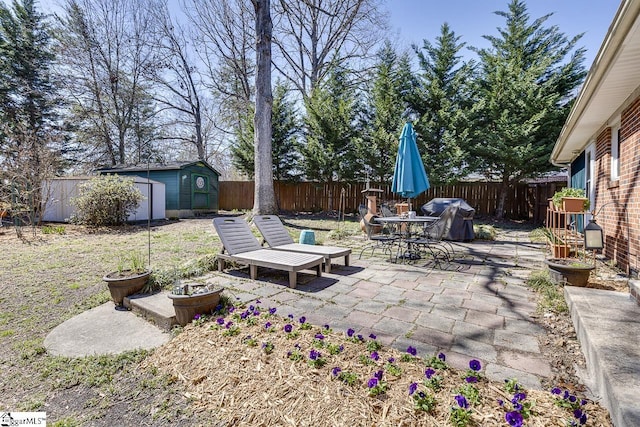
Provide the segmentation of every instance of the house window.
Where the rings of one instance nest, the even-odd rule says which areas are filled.
[[[619,180],[620,172],[620,164],[619,160],[620,146],[620,125],[618,124],[613,126],[611,130],[611,174],[610,172],[611,180],[614,181]]]

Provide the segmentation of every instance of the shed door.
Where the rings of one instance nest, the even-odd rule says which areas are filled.
[[[206,175],[192,174],[192,209],[209,209],[210,205],[209,198],[210,193],[209,188],[209,177]]]

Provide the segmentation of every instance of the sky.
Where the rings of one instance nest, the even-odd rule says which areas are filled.
[[[482,35],[498,35],[497,28],[505,25],[505,19],[494,14],[495,11],[507,11],[510,0],[380,0],[387,11],[391,27],[388,37],[398,43],[399,47],[409,48],[414,43],[421,46],[424,39],[434,44],[439,35],[442,24],[446,21],[452,30],[461,37],[460,41],[472,46],[482,48],[490,46]],[[546,21],[545,26],[556,25],[569,38],[584,32],[579,44],[587,49],[584,65],[589,68],[598,51],[620,4],[620,0],[526,0],[530,21],[550,13],[554,14]],[[45,10],[54,10],[65,0],[40,0],[39,5]],[[466,59],[477,59],[475,53],[464,48],[460,53]],[[169,0],[170,4],[178,5],[178,0]],[[9,0],[0,0],[8,4]]]
[[[444,21],[448,23],[452,31],[468,46],[483,48],[489,47],[489,43],[481,36],[486,35],[498,35],[497,27],[505,27],[505,19],[492,13],[496,11],[508,11],[509,0],[385,0],[385,6],[388,11],[393,35],[397,35],[399,43],[403,46],[409,46],[414,43],[421,47],[424,38],[434,45]],[[578,45],[586,48],[584,65],[589,69],[599,49],[620,4],[620,0],[527,0],[526,4],[530,22],[547,14],[553,13],[543,26],[557,25],[560,31],[569,38],[584,33]],[[465,59],[476,58],[475,53],[464,50],[460,52]]]

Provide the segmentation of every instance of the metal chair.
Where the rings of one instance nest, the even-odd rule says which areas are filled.
[[[439,262],[440,257],[443,257],[447,262],[451,262],[455,254],[455,250],[452,244],[443,238],[448,235],[457,211],[458,207],[454,205],[450,205],[442,212],[438,219],[425,225],[421,236],[410,240],[410,244],[414,247],[423,248],[431,254],[435,262]]]
[[[374,223],[375,216],[371,215],[366,207],[361,206],[359,210],[362,221],[364,225],[367,238],[371,243],[363,248],[359,257],[360,259],[366,250],[371,249],[371,256],[379,247],[385,254],[389,253],[389,260],[391,261],[393,257],[393,248],[399,238],[396,236],[388,232],[386,228]]]

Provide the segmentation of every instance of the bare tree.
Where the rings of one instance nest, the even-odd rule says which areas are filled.
[[[254,87],[252,80],[255,74],[255,62],[251,59],[255,51],[255,31],[251,24],[255,19],[254,12],[244,0],[186,0],[185,13],[193,25],[197,41],[196,51],[205,68],[203,72],[207,74],[206,84],[213,92],[222,108],[222,117],[226,124],[234,128],[241,125],[242,117],[252,110]]]
[[[324,78],[336,57],[342,62],[350,62],[368,57],[372,47],[380,40],[379,33],[386,28],[385,20],[378,9],[378,0],[276,0],[275,9],[276,18],[274,44],[277,48],[278,56],[274,63],[275,68],[287,78],[304,97],[311,93],[316,84]]]
[[[256,62],[257,66],[256,75],[256,104],[254,120],[255,136],[255,191],[253,213],[258,214],[267,214],[278,213],[273,184],[272,161],[272,109],[273,101],[271,87],[271,59],[272,25],[270,10],[270,0],[253,0],[256,16]]]
[[[153,120],[154,108],[145,108],[145,99],[149,99],[150,89],[144,79],[144,71],[151,63],[149,16],[136,0],[68,0],[64,6],[66,17],[60,20],[62,28],[60,40],[61,55],[66,59],[60,71],[71,108],[72,119],[77,125],[75,130],[80,139],[79,144],[93,144],[93,151],[86,146],[91,161],[113,165],[126,162],[128,156],[138,151],[135,142],[140,140],[134,129],[139,122]]]
[[[165,108],[171,110],[174,118],[168,123],[166,138],[170,140],[179,140],[193,146],[196,150],[198,159],[207,160],[207,146],[205,138],[206,126],[203,122],[207,119],[205,108],[206,102],[204,93],[195,61],[192,57],[193,47],[183,25],[174,17],[170,14],[166,0],[150,0],[149,5],[149,14],[153,19],[155,61],[155,66],[148,68],[148,76],[158,85],[154,99]]]

